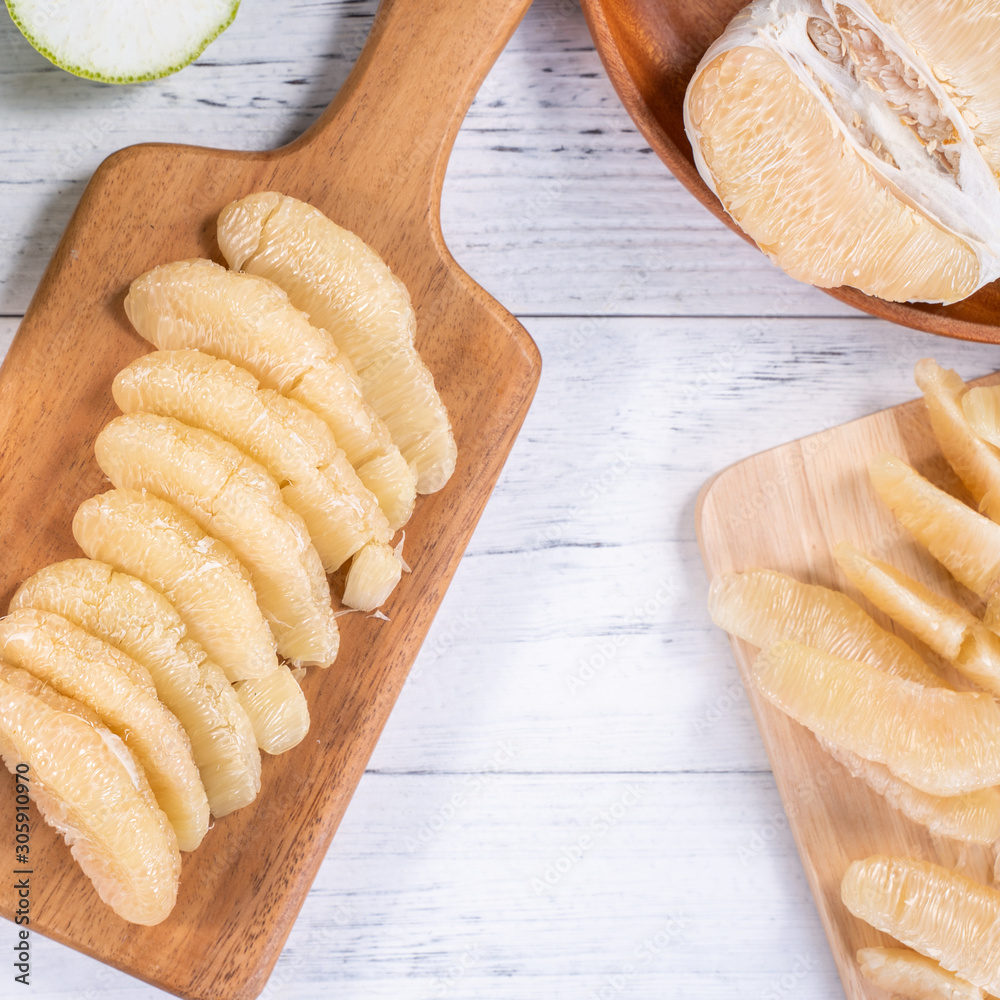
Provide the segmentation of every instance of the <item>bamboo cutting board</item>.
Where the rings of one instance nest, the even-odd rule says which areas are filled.
[[[696,515],[699,544],[709,575],[760,567],[782,571],[800,580],[844,590],[887,628],[893,626],[844,577],[832,556],[832,548],[844,539],[981,613],[979,599],[956,583],[896,523],[868,481],[867,466],[873,456],[885,450],[901,457],[938,485],[969,500],[936,446],[922,399],[914,401],[745,459],[717,475],[701,490]],[[796,844],[849,1000],[885,1000],[887,995],[860,976],[854,957],[859,947],[899,944],[851,915],[840,901],[839,883],[850,861],[876,854],[916,857],[963,869],[972,877],[992,881],[993,851],[933,837],[895,811],[824,752],[810,733],[761,698],[749,682],[749,669],[758,649],[740,640],[731,639],[735,658],[761,733]],[[924,647],[917,646],[934,665],[942,666]],[[975,384],[1000,383],[998,374]],[[905,640],[914,641],[903,629],[895,629]]]
[[[341,618],[341,654],[329,671],[311,670],[303,683],[313,720],[302,745],[278,758],[264,757],[262,793],[256,803],[215,823],[199,850],[184,856],[180,894],[172,916],[153,929],[129,925],[101,904],[61,840],[32,814],[29,930],[45,934],[181,997],[239,1000],[256,996],[263,988],[513,443],[537,384],[540,358],[525,329],[454,263],[438,227],[441,183],[454,136],[478,87],[531,0],[383,0],[358,62],[333,104],[301,139],[277,151],[245,153],[151,144],[124,149],[104,161],[87,188],[0,369],[0,610],[6,607],[18,583],[45,564],[79,555],[69,528],[80,502],[109,487],[93,457],[93,438],[116,413],[109,387],[117,371],[151,348],[130,328],[121,305],[130,280],[158,263],[200,255],[220,259],[214,236],[215,216],[229,201],[257,190],[276,190],[310,202],[373,245],[409,287],[418,316],[417,342],[449,410],[459,446],[458,467],[447,487],[420,500],[406,531],[405,558],[413,568],[384,607],[389,622],[357,614]],[[18,906],[13,877],[0,878],[0,913],[10,919]],[[0,837],[0,865],[8,874],[15,866],[11,828]],[[14,818],[12,782],[1,781],[0,816]]]

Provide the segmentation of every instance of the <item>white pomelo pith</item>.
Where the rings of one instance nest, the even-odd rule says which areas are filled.
[[[957,301],[1000,276],[1000,196],[996,123],[1000,92],[990,61],[1000,41],[1000,20],[989,15],[996,4],[975,0],[939,5],[898,0],[753,0],[706,52],[688,88],[684,110],[685,126],[699,173],[730,215],[773,261],[794,277],[824,287],[848,285],[889,300]]]
[[[59,67],[80,76],[112,83],[128,83],[165,76],[189,64],[234,20],[240,0],[6,0],[7,8],[21,32],[34,48]]]

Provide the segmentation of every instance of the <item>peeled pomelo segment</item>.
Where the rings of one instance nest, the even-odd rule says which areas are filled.
[[[190,633],[231,681],[264,676],[278,669],[273,636],[259,609],[255,594],[244,569],[226,545],[203,532],[191,518],[166,501],[137,492],[113,490],[82,503],[73,520],[74,537],[87,556],[143,580],[165,596],[183,620]]]
[[[770,702],[820,737],[864,758],[886,765],[898,778],[931,795],[954,796],[1000,784],[1000,708],[990,695],[925,687],[860,662],[846,660],[796,643],[781,641],[762,651],[751,668],[755,685]]]
[[[146,925],[158,924],[170,913],[177,896],[180,865],[176,834],[159,806],[140,767],[136,766],[123,742],[101,725],[64,708],[58,700],[11,679],[18,672],[8,667],[0,673],[0,754],[13,774],[18,763],[28,764],[27,789],[44,819],[64,837],[73,855],[103,901],[125,920]]]
[[[818,585],[804,584],[788,576],[771,570],[755,569],[739,573],[722,574],[713,579],[710,589],[708,608],[714,622],[728,632],[763,649],[781,640],[792,640],[846,659],[862,661],[887,672],[929,686],[945,686],[944,681],[901,639],[881,627],[858,605],[844,594]]]
[[[1000,697],[1000,638],[981,621],[956,602],[940,595],[886,563],[873,559],[846,543],[840,543],[834,550],[835,558],[848,577],[869,600],[950,663],[964,676]]]
[[[341,355],[330,333],[311,325],[307,316],[295,308],[278,286],[262,278],[230,271],[207,260],[198,259],[162,265],[134,280],[125,301],[125,311],[137,332],[161,350],[197,349],[247,369],[264,386],[295,399],[325,419],[364,484],[376,495],[393,531],[402,526],[412,513],[415,497],[414,475],[390,436],[387,427],[364,400],[351,363]]]
[[[992,994],[1000,993],[1000,952],[997,948],[996,929],[1000,921],[1000,892],[943,867],[926,861],[882,856],[874,856],[852,863],[843,877],[841,888],[842,901],[851,913],[920,953],[936,961],[946,970]]]
[[[969,388],[955,371],[940,368],[932,359],[923,359],[917,363],[915,370],[916,381],[924,396],[934,433],[942,449],[943,454],[978,504],[994,520],[1000,520],[1000,454],[977,434],[966,417],[962,401]]]
[[[303,520],[284,503],[277,483],[259,463],[213,433],[193,428],[177,420],[146,413],[133,413],[118,417],[103,428],[94,443],[98,465],[119,489],[145,490],[172,503],[189,515],[204,531],[227,544],[249,572],[259,607],[273,630],[280,655],[296,664],[328,666],[335,658],[340,642],[327,578]]]
[[[900,459],[881,453],[872,460],[869,470],[871,479],[877,492],[902,525],[961,583],[981,597],[987,597],[1000,574],[1000,526],[933,485]]]
[[[736,222],[778,266],[795,278],[826,288],[848,285],[889,300],[955,301],[973,293],[984,277],[977,253],[967,240],[947,230],[899,196],[872,167],[872,159],[858,154],[856,140],[847,135],[814,92],[777,52],[751,45],[738,45],[713,56],[711,49],[690,83],[685,103],[685,123],[699,170]]]
[[[855,777],[862,781],[910,820],[928,829],[932,835],[948,837],[965,842],[989,845],[1000,839],[1000,789],[990,787],[956,796],[930,795],[915,788],[894,775],[885,765],[866,759],[827,740],[819,739],[820,744]]]
[[[307,702],[298,682],[288,667],[283,664],[279,670],[265,678],[241,682],[235,685],[237,696],[253,723],[256,740],[261,749],[272,755],[280,754],[297,745],[308,731],[310,721]]]
[[[57,66],[76,75],[105,82],[122,84],[158,78],[177,71],[195,60],[204,50],[234,20],[240,0],[57,0],[5,0],[12,17],[31,45]]]
[[[315,207],[275,192],[261,192],[231,203],[220,213],[217,230],[219,246],[231,267],[273,280],[287,292],[292,303],[332,335],[339,349],[350,358],[363,388],[365,399],[385,422],[406,461],[416,469],[418,493],[432,493],[443,487],[455,469],[457,450],[447,414],[430,372],[415,349],[416,318],[405,286],[371,247],[355,234],[337,225]]]
[[[959,292],[971,274],[966,294],[997,277],[1000,266],[1000,210],[994,113],[1000,92],[995,75],[984,71],[985,56],[1000,39],[996,16],[988,17],[981,0],[965,0],[945,7],[882,0],[875,5],[861,0],[756,0],[739,13],[706,52],[692,78],[685,101],[685,124],[700,173],[714,190],[727,182],[743,199],[748,217],[795,238],[781,247],[793,260],[824,261],[825,239],[832,236],[833,266],[844,268],[846,283],[865,288],[865,278],[899,297],[932,299]],[[975,86],[984,115],[976,114],[965,86]],[[830,276],[821,270],[806,277],[821,284]],[[909,244],[910,259],[893,251]],[[855,250],[852,259],[840,255],[840,250]],[[723,195],[725,206],[742,221]],[[951,40],[938,45],[938,34]]]
[[[988,387],[972,387],[962,398],[963,412],[974,432],[986,442],[996,447],[1000,447],[1000,386],[990,386]]]
[[[31,608],[59,615],[126,654],[149,671],[161,701],[175,715],[187,733],[213,816],[222,817],[254,800],[260,788],[260,756],[251,723],[224,673],[188,635],[182,619],[164,596],[136,577],[114,571],[110,565],[87,559],[73,559],[45,567],[20,586],[11,601],[9,609]]]
[[[120,748],[119,756],[124,760],[131,758],[131,762],[127,766],[131,773],[137,773],[140,767],[121,741],[107,730],[98,715],[86,704],[66,695],[60,693],[48,683],[25,670],[10,665],[0,659],[0,679],[28,694],[42,701],[51,708],[74,715],[92,727],[104,730],[110,734]]]
[[[867,0],[874,14],[893,27],[898,34],[906,38],[916,52],[922,53],[966,116],[976,123],[976,141],[982,155],[996,173],[1000,175],[1000,90],[997,86],[995,54],[1000,44],[1000,10],[989,0],[952,0],[945,9],[931,3],[911,3],[900,0]]]
[[[188,738],[174,715],[159,701],[154,692],[135,683],[119,665],[125,654],[57,615],[30,609],[19,609],[0,619],[0,658],[40,678],[61,693],[84,703],[131,749],[144,770],[158,802],[174,828],[181,851],[196,849],[208,828],[209,806]]]
[[[363,547],[353,558],[346,576],[343,603],[350,608],[366,611],[374,611],[387,599],[401,579],[402,571],[402,562],[392,547],[383,543],[372,542]]]
[[[857,959],[862,973],[868,981],[891,994],[904,996],[913,1000],[983,1000],[983,993],[981,989],[945,970],[935,961],[908,949],[878,948],[861,948],[857,953]]]
[[[261,463],[281,486],[283,500],[302,517],[326,570],[332,572],[371,540],[387,542],[392,533],[375,497],[362,483],[324,421],[306,407],[271,390],[260,389],[257,380],[246,370],[196,350],[157,352],[139,358],[117,375],[112,386],[115,399],[124,413],[142,411],[179,419],[188,425],[213,432]]]

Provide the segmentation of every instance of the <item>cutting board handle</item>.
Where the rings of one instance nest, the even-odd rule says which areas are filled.
[[[327,172],[335,184],[338,176],[351,177],[358,196],[380,205],[395,218],[430,211],[436,219],[442,180],[455,135],[488,71],[530,5],[531,0],[382,0],[357,63],[332,104],[309,130],[282,152],[300,156],[313,168]],[[349,168],[364,163],[365,170]]]

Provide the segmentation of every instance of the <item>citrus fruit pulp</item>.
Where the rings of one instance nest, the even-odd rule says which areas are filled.
[[[393,531],[402,526],[412,513],[415,497],[415,477],[382,422],[365,402],[350,361],[345,361],[330,334],[311,325],[305,314],[294,308],[280,287],[262,278],[230,271],[209,261],[198,259],[162,265],[134,280],[125,301],[126,314],[138,332],[161,350],[195,348],[248,369],[264,387],[277,390],[311,408],[329,424],[338,446],[342,448],[364,484],[376,495]]]
[[[0,753],[12,773],[21,761],[28,764],[30,778],[26,784],[43,818],[63,836],[84,873],[90,878],[100,898],[126,920],[153,926],[167,917],[176,899],[181,862],[175,833],[156,801],[142,771],[129,756],[129,751],[114,734],[27,686],[14,682],[11,674],[23,673],[5,666],[0,669]]]
[[[775,262],[794,277],[825,287],[849,285],[890,300],[956,301],[1000,275],[1000,190],[997,185],[996,110],[1000,85],[984,73],[982,52],[1000,44],[999,19],[983,16],[984,3],[929,4],[923,19],[901,0],[757,0],[738,15],[706,53],[693,76],[684,101],[685,125],[699,172],[733,218]]]
[[[244,569],[227,546],[205,534],[191,518],[166,501],[141,493],[113,490],[83,502],[74,516],[73,531],[76,541],[90,558],[112,565],[116,570],[138,577],[163,594],[180,615],[192,635],[232,681],[268,675],[278,668],[273,636],[258,607],[255,594]]]
[[[331,665],[340,643],[328,582],[303,520],[283,502],[279,487],[263,467],[217,435],[188,426],[175,419],[146,413],[131,413],[114,419],[102,429],[94,445],[98,464],[119,490],[147,491],[176,505],[194,520],[203,531],[225,543],[248,570],[260,609],[274,632],[280,655],[296,664]]]
[[[753,682],[770,702],[816,734],[863,757],[881,763],[908,784],[931,795],[952,796],[1000,784],[1000,708],[990,695],[926,687],[858,661],[845,660],[794,642],[781,641],[765,649],[753,663]]]
[[[414,347],[416,319],[408,291],[379,255],[357,235],[339,226],[314,207],[290,197],[263,191],[230,204],[220,213],[217,229],[218,243],[231,268],[266,277],[284,289],[294,306],[310,315],[313,322],[327,330],[355,368],[366,400],[385,422],[404,457],[416,470],[418,493],[430,493],[441,489],[454,471],[457,451],[448,416],[434,385],[433,377]]]
[[[1000,993],[1000,951],[997,947],[996,929],[1000,921],[1000,892],[939,865],[920,860],[882,856],[874,856],[851,864],[843,878],[841,886],[842,900],[851,913],[938,963],[945,969],[993,994]]]
[[[147,669],[161,701],[174,714],[187,732],[213,815],[219,818],[254,800],[260,788],[260,757],[251,723],[224,673],[189,636],[179,615],[162,594],[135,577],[114,571],[109,565],[85,559],[73,559],[45,567],[21,585],[10,602],[10,609],[31,608],[59,615],[120,650]]]
[[[84,704],[98,716],[104,725],[124,741],[144,770],[158,802],[174,828],[181,851],[196,849],[208,829],[209,816],[207,797],[194,760],[189,738],[173,715],[159,702],[154,690],[135,683],[121,664],[126,655],[55,614],[20,608],[0,620],[0,658],[50,684],[55,690]]]

